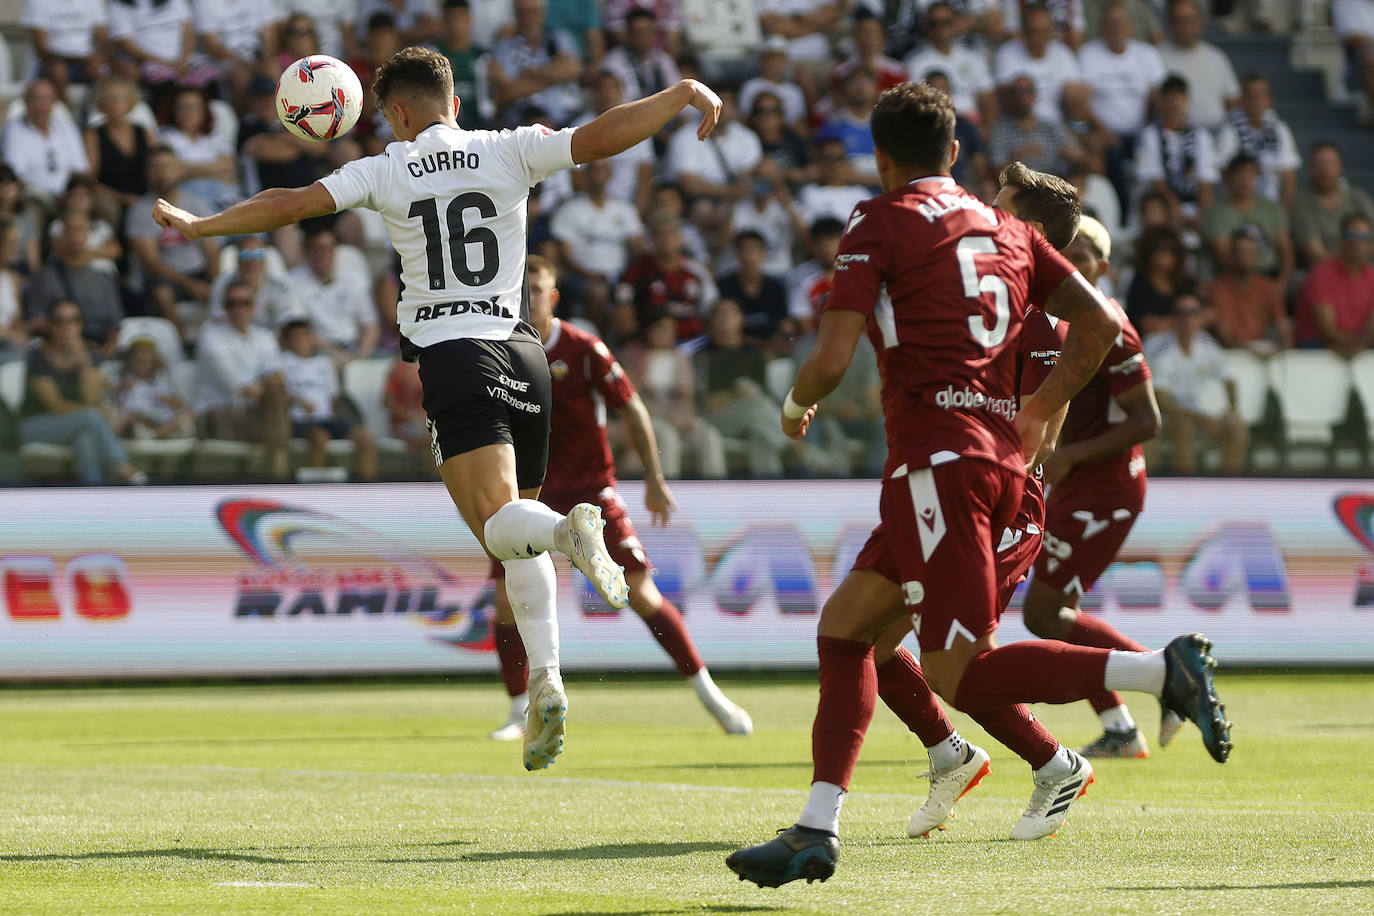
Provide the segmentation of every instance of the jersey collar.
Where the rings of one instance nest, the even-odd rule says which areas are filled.
[[[552,329],[548,339],[543,342],[543,347],[546,352],[550,351],[557,343],[561,335],[561,320],[556,317],[552,319]]]
[[[955,181],[951,176],[945,175],[929,175],[914,179],[908,182],[908,186],[920,184],[929,181],[936,181],[940,183],[942,187],[951,187],[955,185]]]

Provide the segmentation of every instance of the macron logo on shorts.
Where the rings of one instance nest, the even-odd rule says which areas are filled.
[[[909,475],[908,480],[913,506],[916,517],[918,533],[924,559],[928,562],[947,531],[933,477],[931,468],[923,468]]]

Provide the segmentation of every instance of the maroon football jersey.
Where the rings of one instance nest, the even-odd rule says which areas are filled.
[[[1044,302],[1076,269],[1029,225],[978,200],[945,175],[919,180],[859,204],[852,213],[837,256],[835,284],[825,308],[858,311],[867,317],[867,332],[879,357],[889,457],[886,474],[905,464],[910,469],[928,467],[950,455],[985,459],[1023,473],[1020,439],[1012,422],[1017,409],[1016,353],[1028,302]]]
[[[549,338],[544,344],[552,381],[552,413],[548,463],[544,487],[544,494],[593,494],[616,482],[612,452],[605,432],[606,408],[617,409],[625,405],[637,392],[604,342],[597,337],[569,323],[555,319]]]
[[[1152,376],[1143,354],[1140,336],[1117,301],[1109,300],[1122,318],[1124,327],[1096,374],[1072,400],[1063,428],[1062,441],[1066,444],[1082,441],[1102,434],[1118,421],[1113,418],[1114,397],[1149,380]],[[1144,470],[1144,455],[1142,446],[1138,444],[1122,454],[1075,466],[1068,477],[1090,474],[1100,476],[1104,488],[1114,481],[1137,478]]]

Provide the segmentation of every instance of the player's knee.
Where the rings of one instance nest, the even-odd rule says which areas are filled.
[[[629,602],[631,607],[637,615],[646,620],[660,611],[663,605],[663,597],[647,572],[635,572],[627,575],[627,582],[630,597]]]

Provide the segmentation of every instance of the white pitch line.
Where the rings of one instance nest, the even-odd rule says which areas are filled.
[[[279,888],[283,887],[292,888],[302,888],[311,887],[311,884],[303,882],[246,881],[232,881],[230,882],[218,882],[215,886],[224,887],[263,888]]]
[[[692,793],[766,795],[789,797],[805,797],[809,790],[781,788],[758,788],[580,777],[528,776],[491,774],[297,769],[208,765],[141,764],[134,765],[104,764],[99,766],[117,769],[155,769],[180,771],[197,770],[232,773],[358,779],[378,778],[400,781],[455,781],[484,783],[526,784],[549,783],[570,786]],[[1094,793],[1093,806],[1133,809],[1149,813],[1230,814],[1254,810],[1254,803],[1248,800],[1220,804],[1214,799],[1207,805],[1156,805],[1143,800],[1100,799],[1100,793]],[[1318,802],[1293,800],[1265,802],[1266,807],[1308,812],[1315,808],[1329,808],[1351,814],[1348,802]],[[924,794],[923,784],[917,784],[912,793],[895,793],[857,792],[857,798],[907,802],[920,799]],[[1024,799],[978,794],[968,796],[974,802],[1022,804]],[[1366,817],[1374,818],[1374,813],[1367,813]]]

